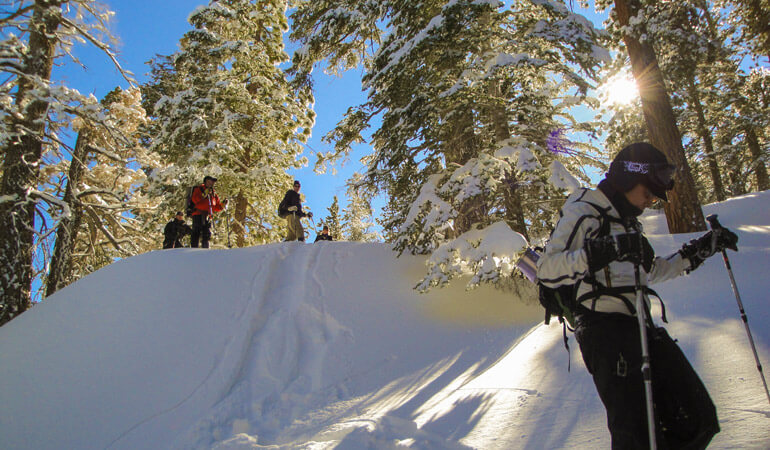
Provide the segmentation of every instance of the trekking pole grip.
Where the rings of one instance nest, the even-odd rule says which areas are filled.
[[[709,223],[713,231],[714,230],[718,230],[723,228],[723,227],[718,220],[718,215],[716,214],[712,214],[708,216],[707,215],[706,219]]]

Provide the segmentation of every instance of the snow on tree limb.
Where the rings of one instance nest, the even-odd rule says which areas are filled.
[[[523,249],[527,249],[528,243],[521,234],[514,232],[505,222],[499,221],[483,229],[474,229],[462,234],[453,240],[443,244],[434,250],[427,262],[428,274],[415,288],[423,293],[432,287],[444,285],[454,278],[459,276],[470,277],[466,288],[472,288],[483,282],[496,282],[502,277],[507,277],[511,275],[516,259]]]

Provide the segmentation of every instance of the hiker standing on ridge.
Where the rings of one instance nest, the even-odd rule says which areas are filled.
[[[329,233],[329,229],[327,225],[324,225],[321,234],[317,234],[316,238],[314,242],[323,241],[333,241],[332,237]]]
[[[226,199],[222,203],[214,190],[214,185],[217,179],[210,176],[205,176],[202,184],[194,188],[192,192],[191,198],[194,208],[192,215],[191,248],[197,248],[200,239],[202,248],[209,248],[209,242],[211,235],[211,230],[213,215],[216,212],[222,211],[228,202]]]
[[[287,220],[288,233],[284,241],[293,241],[297,240],[303,242],[305,240],[303,227],[300,220],[303,217],[313,217],[312,212],[304,213],[302,210],[301,200],[299,192],[301,185],[298,180],[294,180],[293,185],[293,189],[289,189],[285,195],[279,206],[279,214]]]
[[[179,248],[183,247],[181,240],[185,235],[191,234],[192,230],[190,226],[185,222],[184,213],[181,211],[177,211],[175,217],[175,218],[168,222],[164,229],[164,236],[163,249],[175,248]]]
[[[664,257],[655,257],[653,248],[642,234],[637,217],[657,199],[667,200],[666,191],[673,188],[673,174],[676,168],[668,163],[664,154],[648,143],[636,143],[623,148],[612,162],[608,173],[595,190],[581,189],[570,195],[560,213],[560,218],[538,263],[537,277],[548,288],[577,283],[577,307],[575,314],[575,333],[584,361],[606,410],[613,449],[650,449],[645,389],[642,371],[642,347],[635,305],[636,295],[635,267],[639,267],[640,283],[647,312],[647,331],[651,373],[652,398],[654,402],[655,432],[658,447],[668,449],[703,449],[720,430],[715,407],[705,387],[679,347],[669,336],[664,328],[655,326],[649,314],[650,294],[656,295],[646,285],[668,280],[696,269],[706,258],[726,248],[737,249],[737,236],[728,230],[713,230],[683,246],[677,253]]]

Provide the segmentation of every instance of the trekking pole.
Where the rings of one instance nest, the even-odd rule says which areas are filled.
[[[640,333],[642,356],[642,372],[645,390],[649,440],[651,450],[657,450],[653,401],[651,371],[646,319],[646,307],[640,280],[640,273],[639,264],[635,264],[636,310],[640,329]]]
[[[213,209],[211,201],[211,197],[213,194],[213,188],[211,192],[211,194],[206,198],[208,199],[209,209],[207,219],[208,219],[210,224],[211,224],[211,232],[213,236],[217,236],[216,227],[215,228]]]
[[[314,220],[312,216],[313,215],[309,216],[309,217],[311,221],[314,232],[318,233],[315,227],[315,225]],[[308,234],[308,239],[309,237],[309,232]],[[312,212],[311,213],[312,215]]]
[[[764,375],[763,370],[748,322],[748,319],[739,293],[730,262],[726,253],[726,249],[722,249],[723,260],[728,273],[732,289],[734,293],[750,344],[762,382],[764,386],[765,392],[770,403],[770,392]],[[706,218],[715,234],[719,232],[723,228],[717,218],[717,214],[712,214]]]
[[[230,215],[229,210],[228,212],[226,208],[227,213],[225,219],[226,219],[227,239],[227,246],[228,248],[232,248],[231,242],[230,221]]]
[[[640,263],[635,263],[634,267],[636,302],[636,309],[640,332],[642,360],[642,373],[645,391],[649,444],[650,450],[657,450],[653,396],[652,388],[651,365],[647,329],[647,318],[646,314],[647,310],[644,298],[644,293],[641,285],[640,268]],[[632,225],[639,237],[640,241],[640,248],[643,248],[641,231],[636,223]]]

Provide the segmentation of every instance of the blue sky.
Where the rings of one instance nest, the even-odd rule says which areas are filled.
[[[120,40],[117,46],[119,61],[123,68],[133,73],[139,84],[148,80],[149,66],[145,63],[157,54],[168,55],[178,50],[178,41],[190,28],[187,18],[195,8],[209,3],[202,0],[103,0],[115,14],[111,23],[112,34]],[[311,150],[327,152],[330,146],[321,142],[322,136],[332,129],[348,108],[366,101],[360,84],[361,71],[351,71],[344,77],[327,76],[317,69],[314,73],[317,120],[312,137],[309,142],[306,155],[310,161],[309,166],[291,174],[302,181],[302,192],[306,199],[305,206],[314,212],[316,222],[327,215],[335,194],[340,198],[340,207],[345,208],[345,181],[357,170],[361,171],[362,165],[357,161],[365,150],[365,146],[360,146],[347,164],[337,168],[337,174],[328,173],[321,175],[315,174],[312,167],[315,160]],[[106,56],[90,47],[82,45],[75,48],[74,52],[86,68],[70,63],[54,68],[54,78],[83,93],[91,93],[100,99],[116,86],[127,87],[128,83],[120,75]]]

